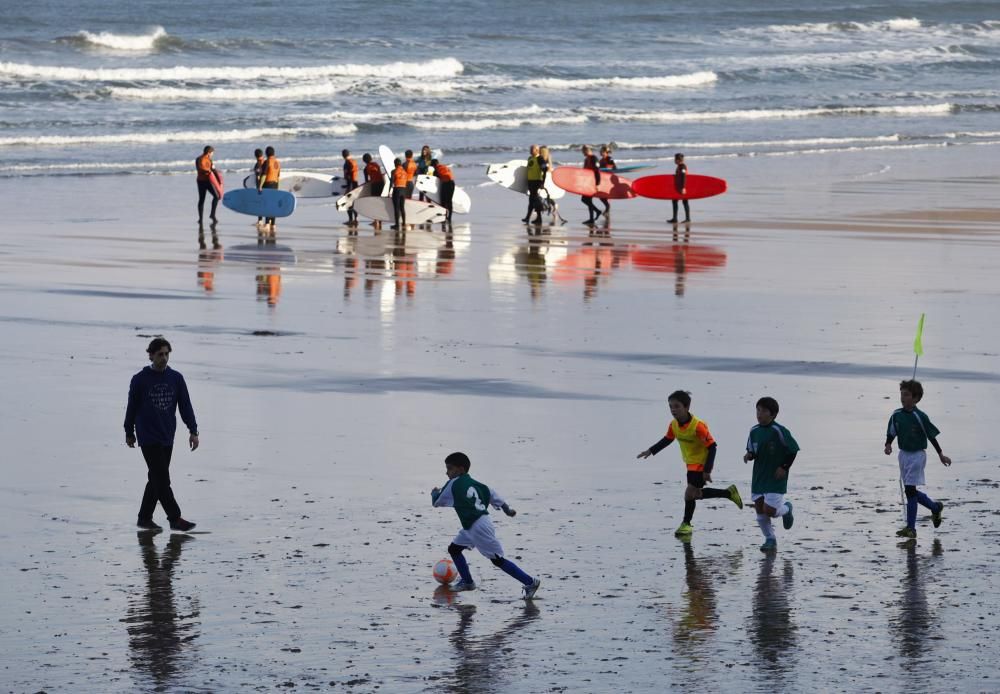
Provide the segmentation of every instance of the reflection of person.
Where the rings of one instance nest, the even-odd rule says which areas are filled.
[[[684,564],[685,572],[685,590],[683,596],[685,600],[683,613],[674,625],[673,634],[680,650],[701,645],[710,634],[718,628],[719,619],[715,586],[711,574],[700,565],[690,542],[682,542],[685,558]],[[699,652],[696,647],[691,653],[696,658]]]
[[[928,441],[933,445],[943,465],[951,466],[951,459],[944,454],[936,439],[940,432],[925,414],[915,406],[923,397],[922,384],[915,380],[901,381],[899,388],[902,407],[894,411],[889,420],[884,452],[887,456],[891,454],[893,440],[898,437],[899,449],[898,458],[901,480],[905,490],[906,502],[906,526],[897,532],[897,537],[916,538],[915,526],[918,503],[931,510],[933,526],[938,528],[942,521],[943,503],[933,499],[916,487],[925,485],[926,450]]]
[[[175,601],[173,586],[173,572],[185,542],[193,540],[194,536],[183,534],[172,534],[162,553],[158,553],[152,534],[140,532],[138,536],[144,567],[147,573],[147,589],[144,594],[131,597],[126,619],[130,648],[130,658],[136,671],[146,671],[155,683],[154,691],[165,691],[174,689],[172,680],[183,671],[178,660],[184,650],[196,638],[200,608],[197,603],[189,604],[180,614]]]
[[[674,159],[676,166],[674,178],[674,184],[676,192],[682,195],[687,195],[686,183],[687,181],[687,167],[684,161],[684,155],[680,153],[676,153]],[[678,200],[674,199],[672,202],[673,216],[667,223],[678,223]],[[687,199],[683,199],[682,201],[685,212],[685,223],[691,222],[689,203]]]
[[[758,424],[751,428],[743,462],[754,461],[752,477],[751,495],[757,514],[757,521],[765,539],[760,549],[765,552],[776,552],[777,544],[771,519],[781,516],[784,529],[790,529],[793,524],[792,503],[784,501],[789,470],[800,448],[789,430],[775,421],[779,408],[777,401],[770,397],[763,397],[756,402],[756,415]]]
[[[668,395],[668,404],[672,417],[665,435],[653,445],[638,454],[638,458],[645,459],[670,445],[675,440],[679,442],[682,458],[687,470],[687,485],[684,495],[685,506],[683,520],[674,534],[679,537],[690,537],[693,531],[691,523],[695,509],[697,499],[723,498],[733,501],[739,508],[743,508],[743,503],[736,486],[732,485],[725,489],[705,487],[705,483],[712,481],[712,472],[716,455],[717,445],[705,422],[690,413],[691,396],[689,392],[678,390]]]
[[[199,434],[195,417],[185,380],[180,373],[167,366],[172,347],[165,338],[159,337],[152,340],[147,349],[151,364],[133,376],[130,384],[124,424],[127,446],[134,448],[137,441],[148,468],[148,478],[138,515],[137,527],[157,531],[161,527],[153,522],[153,513],[158,501],[166,514],[171,529],[185,531],[194,528],[196,524],[183,519],[171,487],[169,470],[176,428],[176,412],[179,408],[182,420],[189,430],[189,445],[192,452],[199,447]]]
[[[683,237],[679,236],[677,228],[675,228],[672,238],[674,244],[673,248],[674,252],[675,295],[679,297],[684,295],[686,286],[687,256],[688,247],[690,239],[690,225],[685,225]]]
[[[440,204],[447,210],[446,223],[451,225],[453,208],[453,199],[456,185],[453,174],[449,166],[439,163],[438,159],[433,159],[432,163],[434,170],[434,174],[439,180],[439,184]]]
[[[280,266],[271,264],[262,264],[257,266],[256,285],[256,293],[257,299],[265,301],[271,307],[276,307],[281,293],[281,283]]]
[[[593,171],[595,186],[600,184],[601,176],[598,160],[589,146],[585,145],[580,149],[584,157],[583,168],[589,170]],[[584,223],[592,224],[598,219],[601,213],[594,204],[592,196],[581,196],[582,201],[588,209],[589,219]]]
[[[517,512],[510,508],[497,491],[473,479],[468,473],[472,463],[464,453],[456,452],[447,456],[445,460],[446,473],[449,479],[443,488],[434,488],[431,493],[433,507],[454,507],[462,527],[448,549],[461,578],[451,588],[456,591],[472,590],[476,588],[467,563],[462,553],[467,549],[477,549],[497,567],[523,584],[524,599],[531,599],[540,587],[540,579],[529,576],[510,560],[504,557],[504,549],[496,536],[488,511],[489,506],[502,510],[509,517],[515,516]]]
[[[548,169],[548,162],[540,156],[540,150],[538,145],[532,144],[529,151],[529,157],[526,163],[526,174],[527,192],[529,197],[527,214],[521,221],[527,224],[530,220],[533,224],[538,225],[542,223],[541,215],[543,210],[543,204],[540,197],[540,192],[544,184]],[[532,211],[536,216],[532,221],[531,217]]]
[[[522,269],[529,282],[531,298],[536,301],[542,296],[543,288],[547,278],[547,267],[543,244],[547,245],[547,240],[532,238],[526,248],[519,248],[514,257],[515,268]]]
[[[902,579],[902,592],[900,597],[898,617],[890,620],[890,625],[896,633],[900,654],[907,659],[925,661],[929,658],[926,649],[929,642],[927,638],[937,624],[928,602],[925,585],[925,578],[921,569],[916,543],[908,542],[905,547],[907,553],[906,562],[906,572]],[[934,539],[932,546],[932,557],[939,557],[943,552],[940,540]],[[907,672],[912,664],[907,662]]]
[[[197,276],[199,285],[203,288],[206,293],[211,293],[214,289],[215,270],[223,257],[221,245],[213,224],[212,233],[212,248],[208,250],[203,233],[199,233],[199,248]]]
[[[778,675],[793,671],[788,660],[794,648],[796,627],[792,621],[792,593],[794,574],[793,564],[787,559],[783,560],[781,577],[773,575],[777,554],[769,553],[762,558],[752,598],[752,612],[748,637],[757,651],[762,670],[767,674]],[[782,691],[783,687],[772,684],[761,688],[771,691]]]
[[[265,150],[266,159],[262,166],[262,171],[258,180],[257,187],[258,193],[265,189],[279,189],[281,165],[279,161],[276,157],[274,147],[268,146]],[[269,217],[264,220],[264,224],[269,227],[272,232],[275,230],[275,217]]]
[[[204,146],[203,154],[196,158],[196,162],[198,197],[198,222],[200,226],[203,222],[203,211],[206,193],[212,195],[212,202],[210,214],[210,218],[213,222],[217,220],[216,214],[219,197],[211,181],[214,174],[214,164],[212,159],[215,148],[209,146]]]
[[[351,158],[349,149],[345,149],[341,151],[344,162],[343,168],[344,178],[344,195],[358,187],[358,165],[355,159]],[[358,215],[352,206],[347,209],[348,219],[347,226],[357,226],[358,222]]]

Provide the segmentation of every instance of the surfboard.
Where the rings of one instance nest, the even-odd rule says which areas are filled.
[[[595,184],[593,170],[578,167],[560,166],[553,171],[552,178],[556,184],[568,192],[583,196],[596,197],[606,199],[625,199],[637,197],[632,189],[630,180],[615,173],[601,173],[599,184]]]
[[[392,178],[391,174],[394,168],[394,161],[395,157],[391,149],[385,145],[379,145],[379,155],[384,169],[385,179],[387,184],[382,193],[382,197],[386,197],[390,196],[392,187],[391,182]]]
[[[343,195],[336,201],[335,206],[338,211],[347,211],[359,198],[372,196],[372,182],[367,182],[357,187]]]
[[[436,176],[424,175],[418,175],[415,180],[415,189],[423,193],[432,201],[441,205],[439,190],[439,180]],[[454,213],[465,214],[469,213],[471,206],[471,198],[463,188],[456,186],[452,200],[452,208]]]
[[[647,169],[654,168],[655,164],[638,164],[636,165],[632,165],[618,166],[616,169],[600,168],[600,172],[617,173],[627,173]]]
[[[406,199],[404,203],[405,207],[407,224],[420,224],[444,222],[446,218],[447,212],[444,208],[434,203],[410,199]],[[388,198],[371,196],[358,199],[353,205],[358,214],[370,219],[386,222],[395,222],[392,200]]]
[[[266,217],[285,217],[290,215],[295,211],[296,199],[292,193],[285,191],[273,189],[265,189],[259,192],[255,189],[242,188],[227,192],[222,199],[223,205],[227,208],[239,213],[253,216]]]
[[[223,197],[224,191],[224,187],[223,176],[221,172],[213,168],[210,178],[210,182],[215,192],[220,198]]]
[[[329,197],[341,194],[343,190],[343,182],[339,176],[319,172],[301,171],[282,171],[279,182],[279,190],[290,192],[300,198],[314,198]],[[243,188],[256,188],[255,176],[252,174],[243,179]]]
[[[674,175],[668,174],[642,177],[633,182],[632,188],[638,195],[649,198],[666,200],[697,199],[710,197],[724,193],[727,189],[727,184],[724,179],[708,176],[693,174],[687,174],[685,185],[687,193],[683,195],[677,192],[674,186]]]
[[[506,163],[489,165],[486,172],[488,178],[501,186],[522,194],[527,194],[528,190],[527,183],[527,174],[526,159],[516,159]],[[552,199],[559,199],[565,195],[565,191],[554,183],[550,175],[545,182],[544,189]]]

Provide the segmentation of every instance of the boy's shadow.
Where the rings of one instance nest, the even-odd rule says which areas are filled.
[[[780,689],[780,681],[786,675],[794,672],[794,657],[797,628],[793,621],[792,607],[794,571],[793,565],[789,559],[783,559],[781,575],[774,575],[777,553],[769,553],[762,558],[752,598],[752,613],[749,626],[749,638],[757,651],[761,673],[778,681],[774,683]]]
[[[904,667],[908,672],[915,661],[922,663],[931,660],[927,652],[928,636],[939,632],[936,617],[928,602],[926,591],[926,568],[944,553],[940,540],[934,539],[930,557],[919,557],[917,553],[917,543],[913,540],[900,545],[906,552],[906,570],[901,580],[901,590],[897,614],[890,619],[890,626],[895,635],[900,653],[906,660]]]

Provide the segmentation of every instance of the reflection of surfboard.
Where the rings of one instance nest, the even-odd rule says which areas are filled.
[[[674,272],[679,273],[705,271],[726,266],[727,257],[725,251],[715,247],[705,245],[676,243],[671,245],[661,245],[632,250],[629,256],[634,268],[641,270],[659,272]]]
[[[346,211],[354,204],[356,200],[363,197],[367,197],[372,195],[372,182],[367,182],[355,188],[342,196],[336,201],[335,206],[338,211]]]
[[[209,175],[210,182],[217,196],[223,197],[224,189],[223,176],[221,172],[213,168],[210,177]]]
[[[445,222],[447,211],[442,207],[433,203],[410,199],[406,199],[404,203],[405,207],[407,224],[419,224]],[[395,218],[391,199],[382,197],[364,197],[357,200],[354,204],[355,211],[366,218],[386,222],[394,222]]]
[[[583,196],[594,197],[605,199],[624,199],[637,197],[631,186],[631,181],[625,177],[612,173],[601,173],[599,183],[595,184],[593,170],[578,167],[561,166],[556,168],[552,175],[554,182],[568,192]]]
[[[439,192],[439,180],[436,176],[420,175],[415,178],[415,188],[426,195],[432,201],[439,204],[441,203]],[[452,203],[453,212],[461,214],[469,213],[471,206],[471,198],[463,188],[456,186],[454,192]]]
[[[294,195],[286,191],[271,189],[265,189],[259,192],[255,189],[242,188],[230,191],[224,195],[222,201],[224,206],[236,212],[253,216],[266,217],[285,217],[293,214],[296,204],[296,200]]]
[[[637,179],[633,184],[633,190],[640,196],[656,199],[697,199],[715,196],[726,192],[727,184],[724,179],[708,176],[693,174],[687,174],[685,185],[687,193],[683,195],[676,191],[674,184],[674,176],[669,174],[661,175],[648,176]]]
[[[293,249],[285,245],[271,244],[260,245],[256,244],[244,244],[227,247],[225,261],[234,262],[285,265],[290,265],[296,263],[296,257]]]
[[[299,171],[285,171],[281,173],[278,189],[290,192],[301,198],[307,198],[328,197],[338,195],[343,192],[343,182],[339,176],[319,172]],[[252,174],[243,180],[243,188],[256,188],[255,176]]]
[[[645,169],[654,168],[654,164],[638,164],[636,165],[631,165],[619,166],[614,169],[601,168],[601,172],[618,173],[627,173]]]
[[[382,197],[388,197],[391,193],[391,188],[392,172],[394,168],[394,161],[395,157],[391,149],[382,144],[379,148],[379,155],[384,169],[387,185],[383,188]]]
[[[518,159],[502,164],[494,164],[487,167],[487,177],[501,186],[522,194],[528,194],[526,160]],[[559,199],[565,195],[565,191],[553,183],[551,175],[547,178],[544,188],[552,199]]]

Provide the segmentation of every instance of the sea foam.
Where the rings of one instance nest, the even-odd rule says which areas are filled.
[[[135,35],[116,34],[107,31],[96,33],[81,30],[76,36],[85,43],[90,45],[122,51],[151,51],[159,40],[165,39],[168,35],[165,29],[161,26],[156,26],[149,34]]]

